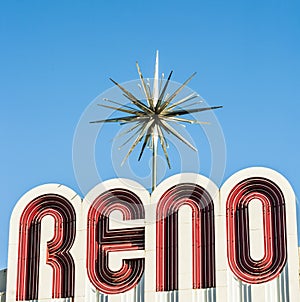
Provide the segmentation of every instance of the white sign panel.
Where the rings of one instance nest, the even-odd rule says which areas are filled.
[[[125,179],[114,179],[103,182],[90,191],[83,200],[72,190],[62,185],[50,184],[37,187],[25,194],[16,205],[11,217],[8,268],[7,301],[69,301],[142,302],[146,301],[169,302],[187,301],[198,302],[258,302],[299,301],[296,212],[295,195],[288,181],[278,173],[268,168],[248,168],[231,176],[220,189],[211,181],[202,175],[188,173],[176,175],[162,182],[150,196],[149,192],[136,182]]]

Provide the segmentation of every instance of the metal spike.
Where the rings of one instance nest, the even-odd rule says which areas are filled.
[[[138,116],[145,116],[145,113],[137,110],[130,110],[122,108],[115,107],[107,105],[101,104],[97,104],[100,106],[106,108],[112,109],[117,111],[126,112],[124,113],[134,114]]]
[[[102,100],[113,103],[122,107],[124,107],[132,110],[136,110],[137,109],[130,106],[121,104],[123,103],[116,102],[116,101],[105,98]],[[100,104],[96,104],[99,106],[100,106]]]
[[[197,149],[188,141],[180,134],[171,126],[166,122],[163,120],[161,120],[161,124],[165,130],[167,130],[176,137],[192,149],[192,150],[197,151]]]
[[[149,127],[147,131],[147,133],[145,137],[144,142],[139,155],[138,160],[139,162],[143,154],[145,148],[148,144],[150,138],[152,134],[151,131],[151,127]]]
[[[164,111],[167,111],[165,110],[169,111],[173,108],[179,105],[189,101],[199,96],[198,95],[198,94],[193,93],[175,103],[165,109]]]
[[[170,80],[172,75],[173,71],[171,71],[166,82],[162,91],[158,99],[158,101],[156,105],[156,110],[160,107],[162,102],[163,102],[164,95],[168,86]]]
[[[195,105],[199,105],[202,101],[196,101],[198,102],[194,102],[190,104],[186,105],[185,104],[185,108],[187,108]]]
[[[140,134],[138,136],[135,140],[125,157],[122,162],[121,165],[122,166],[125,162],[136,146],[142,139],[146,130],[147,130],[148,123],[145,123],[140,130]]]
[[[130,128],[123,131],[113,138],[113,140],[115,140],[120,138],[129,133],[135,129],[142,124],[139,122],[137,122],[137,124],[131,127]]]
[[[178,122],[186,122],[192,124],[211,124],[208,122],[204,122],[196,120],[192,120],[183,118],[173,117],[168,117],[168,120],[172,120]]]
[[[118,83],[112,79],[110,78],[111,81],[116,85],[123,91],[125,96],[133,103],[138,107],[144,111],[149,113],[153,110],[150,109],[139,100],[132,94],[128,91],[122,86]]]
[[[169,112],[163,115],[167,117],[184,115],[198,112],[202,112],[205,111],[218,109],[224,107],[222,106],[214,106],[214,107],[196,108],[197,109],[183,110],[178,110]]]
[[[169,158],[168,153],[166,147],[167,149],[167,146],[166,141],[161,128],[159,125],[157,128],[158,129],[158,133],[160,141],[165,157],[166,158],[169,169],[171,169],[170,161]]]
[[[167,99],[166,100],[159,109],[160,112],[164,110],[169,104],[182,90],[191,80],[196,74],[196,72],[192,74],[178,89]]]
[[[139,116],[138,117],[136,116],[126,116],[128,117],[123,117],[107,119],[104,120],[92,121],[89,123],[99,123],[116,122],[123,122],[134,121],[144,118]]]
[[[134,136],[135,137],[136,136],[143,126],[143,124],[142,124],[124,143],[118,147],[119,150],[132,140]]]
[[[136,62],[136,65],[138,72],[142,85],[144,91],[148,104],[152,109],[153,107],[153,100],[152,102],[151,97],[145,83],[141,70],[139,66],[138,62]]]

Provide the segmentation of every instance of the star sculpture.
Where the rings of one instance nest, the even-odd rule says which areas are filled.
[[[223,106],[203,107],[188,109],[187,108],[200,103],[199,101],[190,103],[190,101],[200,96],[193,92],[193,93],[175,102],[172,102],[176,97],[187,85],[196,74],[194,73],[177,89],[171,94],[167,94],[167,89],[170,82],[173,71],[171,71],[164,85],[159,86],[158,67],[158,52],[156,53],[156,59],[153,89],[150,88],[150,84],[145,81],[137,61],[136,64],[141,84],[140,86],[144,93],[145,99],[139,99],[117,82],[110,78],[111,81],[122,91],[124,96],[130,101],[131,105],[124,105],[114,100],[102,99],[111,104],[117,105],[119,107],[103,104],[97,104],[100,106],[124,113],[129,115],[120,117],[94,121],[90,123],[111,123],[116,122],[122,125],[127,124],[134,124],[130,128],[121,133],[121,136],[131,134],[130,136],[121,147],[134,140],[122,162],[122,166],[139,142],[143,141],[138,160],[140,160],[147,146],[152,150],[152,191],[156,186],[156,176],[157,164],[156,160],[157,156],[158,142],[161,146],[169,168],[171,168],[170,162],[167,150],[168,145],[165,134],[173,135],[193,150],[198,150],[176,130],[172,127],[171,123],[209,124],[208,123],[192,119],[185,118],[184,116],[194,113],[221,108]]]

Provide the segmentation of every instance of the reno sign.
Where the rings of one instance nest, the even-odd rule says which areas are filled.
[[[220,302],[251,301],[256,302],[299,301],[297,236],[295,195],[288,181],[278,173],[268,168],[250,168],[238,172],[229,178],[220,189],[206,177],[196,174],[178,174],[164,181],[151,194],[138,183],[125,179],[112,179],[99,184],[88,193],[83,200],[71,189],[61,185],[49,184],[36,187],[24,195],[17,204],[12,214],[10,228],[8,270],[7,301],[48,301],[155,302],[181,301],[186,302]]]

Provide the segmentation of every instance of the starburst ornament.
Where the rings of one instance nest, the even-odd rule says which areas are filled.
[[[169,167],[171,168],[169,157],[167,149],[168,145],[166,138],[166,134],[174,136],[196,152],[198,150],[176,130],[171,124],[176,123],[205,124],[209,123],[183,117],[193,113],[222,108],[222,106],[192,108],[187,108],[198,104],[202,101],[190,102],[200,96],[197,93],[193,93],[185,97],[174,102],[174,100],[178,95],[187,85],[196,74],[195,72],[171,94],[167,93],[168,86],[170,82],[173,71],[171,71],[163,86],[163,77],[159,80],[158,71],[158,52],[156,52],[156,59],[153,86],[151,90],[150,83],[145,81],[138,63],[136,64],[141,84],[140,86],[144,94],[145,99],[139,99],[121,85],[112,79],[110,79],[123,93],[124,96],[130,101],[131,105],[123,105],[115,100],[103,99],[107,102],[118,106],[103,104],[97,104],[100,106],[124,113],[129,115],[120,117],[94,121],[90,123],[111,123],[116,122],[122,125],[127,124],[133,124],[130,128],[125,130],[121,135],[130,135],[122,146],[133,140],[132,144],[122,162],[123,165],[126,160],[139,143],[143,141],[138,160],[140,160],[147,146],[152,150],[152,190],[155,190],[157,179],[157,161],[158,143],[160,144]]]

